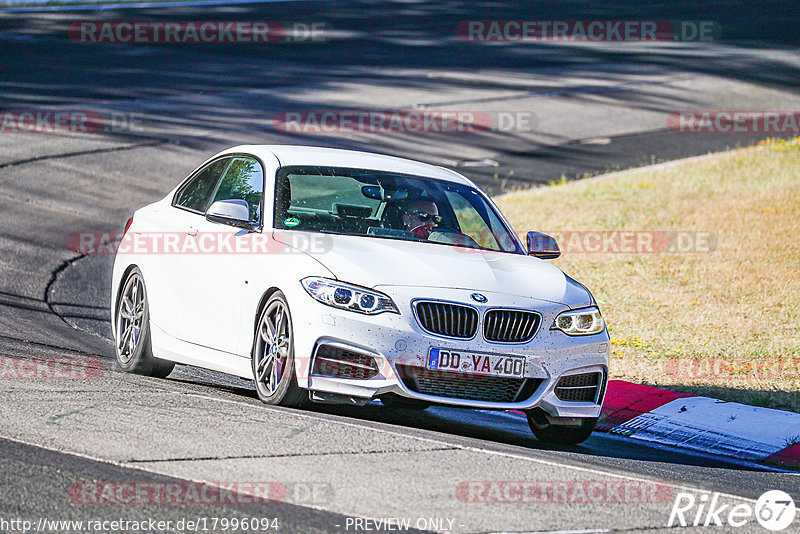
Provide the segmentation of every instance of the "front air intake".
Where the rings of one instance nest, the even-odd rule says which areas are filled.
[[[555,393],[558,398],[563,401],[574,402],[595,402],[598,397],[598,390],[602,384],[603,373],[597,372],[565,376],[558,381],[555,389]]]
[[[422,367],[398,364],[396,365],[398,373],[405,386],[411,391],[438,397],[488,402],[507,403],[519,402],[529,399],[544,380],[539,378],[516,378],[471,374],[427,369]]]
[[[312,374],[318,376],[364,380],[373,378],[379,374],[378,366],[373,357],[330,345],[321,345],[316,352]]]

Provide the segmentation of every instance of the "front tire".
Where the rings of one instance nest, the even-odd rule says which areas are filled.
[[[299,407],[307,403],[309,393],[298,386],[295,369],[293,334],[293,325],[287,302],[282,292],[278,291],[270,297],[257,322],[252,354],[252,366],[256,389],[259,399],[266,404],[290,407]]]
[[[537,439],[548,444],[565,445],[575,445],[581,443],[590,437],[598,421],[598,418],[584,418],[579,426],[569,426],[549,424],[542,424],[541,418],[535,417],[530,410],[526,414],[530,428]]]
[[[123,285],[123,289],[120,295],[115,316],[116,352],[117,361],[122,370],[131,373],[160,378],[168,376],[174,368],[175,363],[153,357],[149,319],[149,306],[146,287],[141,271],[137,268],[133,268],[129,273]]]

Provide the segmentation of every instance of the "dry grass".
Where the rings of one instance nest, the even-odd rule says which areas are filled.
[[[615,230],[712,232],[718,244],[712,252],[682,253],[570,253],[569,247],[556,263],[569,274],[589,286],[600,304],[612,335],[611,377],[668,387],[740,402],[800,411],[800,137],[792,141],[774,140],[698,161],[682,163],[654,170],[635,170],[606,179],[557,185],[504,195],[497,201],[516,229],[535,229],[556,234],[565,230]]]

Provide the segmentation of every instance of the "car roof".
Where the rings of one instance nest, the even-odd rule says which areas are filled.
[[[313,165],[339,167],[358,168],[387,171],[428,177],[473,186],[472,182],[454,171],[441,167],[403,158],[361,151],[297,145],[240,145],[226,150],[219,154],[234,153],[248,153],[263,159],[276,158],[281,167],[298,165],[309,166]]]

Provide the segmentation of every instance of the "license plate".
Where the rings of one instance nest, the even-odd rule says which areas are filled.
[[[513,356],[448,350],[437,348],[431,348],[428,355],[427,368],[431,370],[450,371],[475,374],[480,374],[509,377],[522,377],[525,369],[525,357]]]

